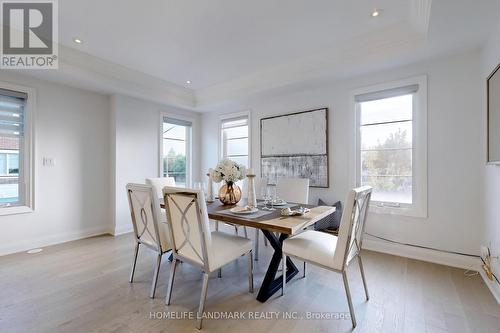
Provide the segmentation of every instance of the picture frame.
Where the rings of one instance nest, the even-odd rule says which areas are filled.
[[[270,184],[275,184],[278,178],[284,177],[297,178],[309,178],[311,187],[324,188],[329,188],[329,177],[328,107],[314,109],[267,117],[260,120],[261,177],[267,178]]]

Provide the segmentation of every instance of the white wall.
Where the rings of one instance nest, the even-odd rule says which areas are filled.
[[[399,241],[443,249],[477,254],[483,231],[482,182],[484,170],[483,123],[478,106],[482,97],[479,76],[479,51],[443,58],[340,82],[324,82],[320,85],[298,89],[292,87],[285,91],[275,91],[222,106],[216,111],[203,115],[202,142],[203,154],[202,169],[206,170],[217,163],[218,131],[218,116],[214,113],[226,113],[251,109],[252,121],[252,166],[260,173],[259,119],[266,116],[329,106],[330,183],[330,189],[311,189],[310,202],[316,202],[320,197],[328,201],[343,200],[348,190],[353,186],[354,175],[354,112],[351,108],[349,95],[352,90],[365,86],[424,74],[428,74],[428,219],[371,214],[367,226],[367,232]]]
[[[109,173],[109,100],[107,96],[2,71],[0,75],[0,81],[31,87],[36,90],[37,102],[35,113],[35,212],[25,214],[0,216],[0,255],[8,253],[103,233],[109,231],[109,221],[110,189],[108,185]],[[55,167],[44,167],[41,162],[43,157],[51,157],[55,159]]]
[[[191,112],[120,95],[108,96],[56,84],[22,75],[1,72],[0,81],[18,84],[34,88],[37,94],[36,116],[35,171],[35,212],[27,214],[0,216],[0,223],[3,231],[0,235],[0,255],[110,232],[116,234],[133,231],[124,186],[129,182],[144,182],[145,177],[159,177],[159,139],[160,113],[193,117],[193,144],[192,159],[193,181],[200,180],[200,119],[197,113]],[[44,167],[41,163],[43,157],[55,158],[55,167]]]
[[[496,165],[489,165],[485,167],[484,189],[485,229],[483,244],[490,246],[493,256],[500,256],[500,211],[499,207],[500,189],[500,166]],[[482,107],[481,111],[484,119],[484,133],[486,133],[486,79],[491,72],[500,62],[500,41],[498,37],[500,33],[500,23],[495,31],[492,31],[490,39],[483,50],[481,56],[481,72],[482,102]],[[500,264],[498,260],[492,262],[493,269],[497,276],[500,276]],[[484,145],[484,153],[482,158],[484,164],[486,160],[486,145]],[[500,286],[496,285],[497,293],[500,298]]]
[[[192,118],[193,122],[192,136],[193,142],[192,159],[193,181],[199,181],[200,159],[199,114],[161,105],[130,97],[114,95],[111,98],[111,125],[112,159],[111,168],[114,172],[110,185],[114,190],[114,203],[111,229],[114,234],[119,234],[132,231],[132,227],[125,188],[128,182],[144,183],[147,177],[156,177],[160,176],[159,151],[159,136],[161,113],[165,112],[169,114]]]

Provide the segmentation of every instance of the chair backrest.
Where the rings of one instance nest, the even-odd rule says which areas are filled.
[[[167,219],[171,236],[172,246],[174,253],[178,256],[189,261],[193,264],[200,266],[209,272],[209,265],[211,244],[211,236],[207,211],[203,190],[199,189],[192,189],[169,187],[165,187],[163,191],[165,206],[168,217]]]
[[[350,260],[356,256],[361,249],[363,235],[367,213],[369,206],[371,197],[372,187],[368,186],[356,188],[349,192],[347,197],[344,211],[341,219],[336,247],[334,257],[334,267],[340,270],[342,270],[349,264]]]
[[[309,194],[309,179],[305,178],[279,178],[277,182],[277,194],[279,198],[283,199],[288,202],[303,204],[308,204]]]
[[[166,249],[162,249],[158,220],[160,212],[160,204],[156,192],[151,185],[135,184],[130,183],[126,186],[129,205],[135,236],[140,243],[159,251],[168,250]]]
[[[176,186],[175,179],[172,177],[161,177],[157,178],[146,178],[146,184],[153,186],[157,194],[158,199],[163,197],[163,191],[162,193],[163,188],[167,186],[170,187],[174,187]]]

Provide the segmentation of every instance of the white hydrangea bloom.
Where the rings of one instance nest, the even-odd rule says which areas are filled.
[[[221,160],[213,170],[212,173],[212,178],[214,182],[220,182],[223,180],[227,182],[235,182],[244,179],[246,176],[246,170],[245,166],[226,158]]]

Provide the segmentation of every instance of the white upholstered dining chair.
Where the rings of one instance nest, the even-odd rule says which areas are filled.
[[[248,238],[248,232],[246,226],[242,226],[226,222],[215,221],[215,230],[219,232],[219,223],[222,223],[229,226],[233,227],[236,235],[239,235],[239,230],[240,226],[243,230],[244,238]],[[237,185],[240,186],[242,194],[242,199],[246,198],[247,196],[246,183],[246,179],[242,181],[237,182]],[[221,273],[219,270],[219,277],[221,277]],[[220,185],[223,186],[222,182]]]
[[[258,228],[255,229],[254,258],[257,262],[259,258],[259,230]],[[242,199],[248,199],[248,188],[247,179],[245,179],[238,184],[239,187],[241,184],[242,194]],[[257,178],[255,180],[255,192],[257,195],[257,199],[260,199],[259,195],[260,193],[260,187],[263,179]],[[235,234],[238,235],[240,226],[226,222],[222,222],[235,228]],[[246,226],[242,226],[245,238],[248,238],[248,232]],[[219,221],[215,221],[216,231],[219,231]],[[264,243],[267,247],[267,240],[264,236]],[[267,179],[265,183],[267,186]]]
[[[305,178],[279,178],[276,185],[277,189],[277,196],[282,199],[288,202],[302,204],[308,204],[309,196],[309,179]]]
[[[209,274],[244,255],[248,254],[248,266],[249,292],[253,292],[253,270],[252,243],[250,239],[215,231],[210,231],[207,209],[203,190],[166,187],[163,190],[169,226],[173,247],[173,260],[165,304],[169,305],[171,300],[176,267],[178,260],[192,264],[201,268],[203,272],[203,281],[197,319],[197,327],[201,329],[203,313],[207,292]]]
[[[266,178],[255,177],[254,185],[255,184],[254,190],[256,194],[256,198],[259,200],[263,200],[262,193],[262,189],[265,189],[267,187],[268,181]],[[255,261],[258,261],[259,257],[259,249],[260,229],[256,228],[255,229],[254,254]],[[242,191],[245,195],[244,198],[248,198],[248,190],[247,179],[244,179]],[[268,245],[267,240],[263,234],[262,235],[264,240],[264,244],[267,248]],[[244,236],[247,237],[246,231]]]
[[[126,187],[129,205],[136,243],[132,268],[129,281],[133,282],[137,259],[140,245],[157,252],[157,258],[149,297],[154,298],[161,262],[162,256],[171,249],[166,222],[161,222],[160,217],[160,206],[159,199],[156,192],[152,186],[140,184],[128,184]]]
[[[155,191],[157,195],[157,198],[163,198],[163,188],[167,186],[171,187],[175,187],[176,185],[175,178],[173,177],[160,177],[156,178],[146,178],[145,180],[146,184],[152,186]],[[167,217],[166,212],[164,208],[160,208],[160,217],[159,221],[163,223],[165,223],[165,227],[168,228],[168,224],[166,224],[166,221]]]
[[[305,262],[342,274],[346,294],[352,323],[353,327],[356,327],[356,320],[347,278],[347,268],[351,261],[357,257],[364,287],[366,298],[369,301],[369,296],[360,253],[363,237],[366,216],[370,201],[372,188],[368,186],[352,189],[348,195],[346,201],[346,208],[342,216],[339,230],[338,237],[331,234],[310,230],[306,231],[288,239],[283,242],[282,255],[283,253],[282,269],[286,270],[286,260],[287,256],[294,257],[304,262],[304,277],[305,275]],[[284,293],[286,278],[286,274],[283,274],[283,279],[282,296]]]
[[[146,184],[150,185],[155,189],[158,198],[163,198],[163,193],[162,191],[165,186],[174,187],[176,186],[175,179],[174,177],[159,177],[157,178],[146,178]]]
[[[266,178],[262,178],[258,177],[255,180],[255,190],[256,196],[258,200],[263,200],[262,194],[263,192],[263,188],[267,188],[268,181]],[[255,260],[258,261],[259,257],[259,247],[260,231],[257,227],[255,230]],[[262,235],[264,240],[264,244],[266,247],[268,246],[267,239],[262,233]]]

